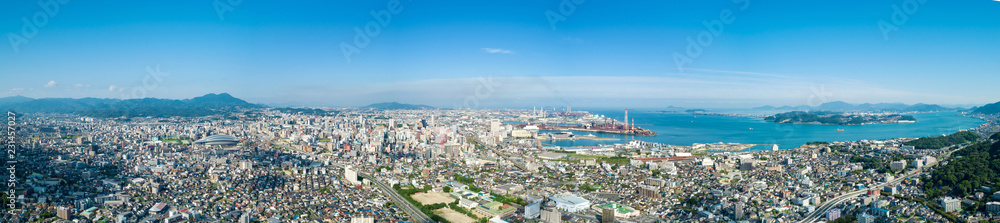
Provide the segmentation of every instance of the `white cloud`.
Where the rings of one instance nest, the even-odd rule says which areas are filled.
[[[14,88],[9,91],[1,93],[0,92],[0,97],[5,97],[9,96],[18,95],[24,92],[25,92],[26,89],[24,88]]]
[[[114,85],[112,85],[109,87],[109,91],[112,92],[117,91],[115,90],[119,91],[122,91],[123,89],[118,87]]]
[[[494,53],[509,54],[513,54],[514,52],[509,50],[497,48],[482,48],[480,49],[488,53]]]
[[[78,88],[82,88],[84,87],[88,88],[91,86],[88,84],[75,84],[74,87]]]
[[[57,83],[53,80],[49,81],[45,86],[47,88],[49,88],[56,87]]]

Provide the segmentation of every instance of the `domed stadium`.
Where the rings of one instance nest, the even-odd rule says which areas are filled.
[[[239,141],[236,137],[225,135],[214,135],[195,141],[194,144],[215,145],[235,145],[240,142]]]

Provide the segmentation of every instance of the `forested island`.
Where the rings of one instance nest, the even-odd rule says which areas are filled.
[[[764,121],[786,124],[811,124],[834,125],[858,125],[884,123],[917,122],[913,116],[896,114],[884,115],[863,115],[837,112],[821,111],[794,111],[792,112],[780,113],[775,115],[766,117]]]

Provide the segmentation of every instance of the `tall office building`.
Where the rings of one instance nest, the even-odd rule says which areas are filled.
[[[524,207],[524,218],[529,219],[531,219],[539,217],[540,213],[541,202],[536,201]]]
[[[250,223],[251,221],[250,212],[245,212],[240,216],[239,221],[239,223]]]
[[[961,210],[961,201],[962,200],[949,197],[945,198],[942,198],[940,204],[946,212],[955,212]]]
[[[744,204],[741,202],[736,202],[734,205],[734,218],[738,220],[744,218]]]
[[[862,213],[856,217],[858,223],[875,223],[875,217],[866,213]]]
[[[490,130],[493,134],[497,134],[500,130],[502,124],[500,120],[498,119],[492,119],[490,122]]]
[[[353,168],[352,166],[345,166],[344,169],[344,176],[346,180],[350,183],[356,185],[360,183],[357,180],[357,173]]]
[[[71,220],[69,212],[70,212],[69,208],[67,207],[58,207],[57,210],[57,216],[62,219],[67,220]]]
[[[562,218],[561,212],[557,209],[553,207],[549,207],[544,210],[541,211],[541,217],[543,222],[550,223],[561,223],[561,216]]]
[[[660,189],[657,187],[642,185],[640,185],[637,190],[639,195],[646,198],[659,198],[661,197],[660,193]]]
[[[602,223],[611,223],[615,222],[615,209],[613,208],[603,208],[602,213]]]
[[[159,194],[161,188],[161,184],[155,182],[150,184],[151,189],[151,193],[155,194]]]
[[[836,208],[832,209],[827,212],[827,220],[829,221],[833,221],[840,218],[841,216],[841,210]]]

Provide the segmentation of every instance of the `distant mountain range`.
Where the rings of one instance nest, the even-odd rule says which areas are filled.
[[[231,111],[241,108],[260,108],[264,106],[250,103],[232,96],[226,93],[220,94],[209,94],[199,97],[181,100],[148,98],[123,100],[115,99],[83,98],[79,99],[63,98],[49,98],[35,99],[19,96],[0,98],[0,109],[7,111],[13,111],[23,113],[58,113],[75,114],[83,116],[108,118],[106,117],[172,117],[176,116],[185,117],[212,115],[220,112]]]
[[[951,111],[962,110],[958,108],[949,108],[937,105],[927,104],[918,104],[910,105],[899,103],[884,103],[872,104],[868,103],[856,105],[840,101],[824,103],[816,107],[804,106],[798,106],[794,107],[788,106],[779,107],[769,106],[756,107],[755,110],[791,110],[814,111],[873,111],[896,112],[922,112],[945,111]]]
[[[385,102],[383,103],[379,103],[371,104],[367,106],[363,107],[364,108],[372,109],[389,110],[412,110],[431,109],[435,109],[435,107],[424,105],[405,104],[396,102]]]

